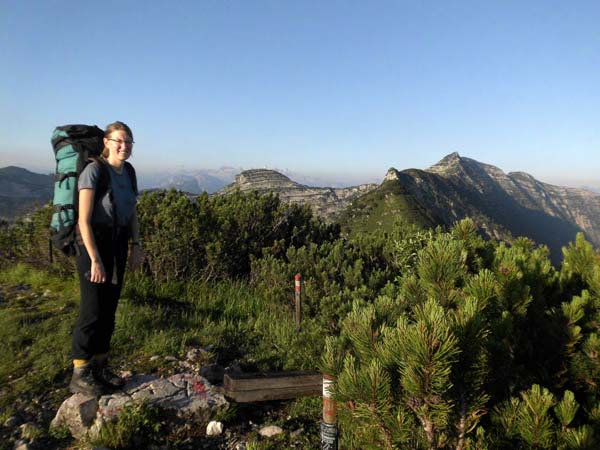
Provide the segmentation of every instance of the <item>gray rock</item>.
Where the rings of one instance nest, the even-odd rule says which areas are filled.
[[[174,375],[167,379],[175,386],[184,385],[184,392],[188,399],[182,400],[181,396],[174,396],[171,401],[166,401],[164,406],[169,409],[175,409],[182,413],[193,414],[204,413],[224,408],[229,404],[223,395],[217,393],[211,384],[204,378],[198,375],[189,373]]]
[[[139,374],[131,377],[127,380],[125,385],[122,390],[130,395],[131,395],[138,390],[145,388],[150,382],[157,379],[158,377],[154,375],[143,374]]]
[[[262,428],[259,430],[259,434],[264,437],[271,437],[283,433],[283,429],[281,427],[272,425],[271,426],[267,426]]]
[[[304,429],[302,428],[300,428],[290,433],[290,436],[293,437],[297,437],[304,432]]]
[[[70,431],[73,437],[80,439],[86,436],[89,427],[93,424],[98,408],[98,401],[96,398],[87,396],[79,393],[72,396],[64,401],[50,425],[51,428],[59,428],[66,426]]]
[[[142,401],[174,411],[177,415],[199,421],[207,420],[218,410],[227,407],[228,402],[222,395],[216,392],[214,388],[205,378],[193,373],[182,373],[166,378],[161,378],[151,375],[135,375],[128,379],[122,391],[100,397],[98,400],[78,394],[64,401],[50,427],[59,427],[66,426],[77,440],[86,437],[93,439],[98,436],[102,428],[106,423],[115,421],[127,405]]]
[[[151,356],[149,360],[152,362],[156,361],[156,360],[160,359],[160,356],[156,355],[152,356]]]
[[[179,360],[176,357],[172,356],[166,356],[165,358],[164,356],[164,361],[169,362],[176,362]]]
[[[118,416],[126,406],[133,403],[133,400],[131,396],[124,394],[115,393],[115,394],[108,396],[102,396],[99,400],[98,414],[110,420],[118,418]]]
[[[134,400],[147,400],[151,402],[159,402],[163,399],[174,395],[181,390],[166,379],[158,378],[148,382],[141,388],[132,393],[131,396]]]

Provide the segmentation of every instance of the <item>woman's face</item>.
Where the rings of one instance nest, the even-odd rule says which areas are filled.
[[[123,130],[114,131],[104,138],[104,146],[109,149],[109,159],[121,161],[125,161],[131,156],[133,144],[133,141],[129,135]]]

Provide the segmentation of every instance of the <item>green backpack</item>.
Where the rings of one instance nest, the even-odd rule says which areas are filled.
[[[104,147],[103,142],[104,132],[96,126],[82,125],[66,125],[57,127],[53,133],[51,141],[55,155],[56,163],[53,204],[54,210],[51,222],[51,242],[64,253],[71,256],[79,253],[76,238],[76,226],[78,218],[77,210],[78,200],[78,190],[77,186],[78,176],[88,163],[100,156]],[[108,186],[109,182],[107,170],[102,170],[99,182],[100,187],[96,192],[96,196],[106,192],[104,186]]]
[[[52,243],[65,254],[71,256],[80,254],[79,242],[77,234],[78,210],[78,177],[85,167],[92,162],[96,162],[100,168],[98,182],[94,198],[94,204],[98,203],[99,199],[108,194],[111,202],[113,202],[109,171],[105,163],[100,157],[104,147],[103,141],[104,133],[98,126],[81,125],[66,125],[55,128],[51,141],[55,152],[56,166],[53,204],[54,210],[51,222],[50,233],[50,257],[52,261]],[[134,167],[126,161],[124,166],[128,173],[132,186],[133,191],[138,194],[137,180]],[[113,203],[112,212],[114,230],[116,227],[117,219],[116,210]]]

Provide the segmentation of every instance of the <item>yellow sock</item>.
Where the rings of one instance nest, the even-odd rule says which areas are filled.
[[[83,359],[74,359],[73,362],[73,364],[75,368],[79,368],[87,364],[90,361]]]

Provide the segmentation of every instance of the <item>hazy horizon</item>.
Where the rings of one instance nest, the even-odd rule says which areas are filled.
[[[265,169],[274,170],[289,176],[293,181],[302,182],[293,177],[305,177],[315,181],[320,180],[331,183],[322,186],[339,187],[370,183],[381,183],[390,167],[393,167],[398,170],[415,169],[425,170],[429,167],[398,167],[390,166],[380,174],[371,174],[323,172],[304,172],[290,168],[282,168],[265,166],[240,167],[224,164],[218,167],[191,167],[151,168],[136,165],[138,176],[142,183],[148,184],[148,180],[156,180],[158,176],[164,178],[177,175],[192,175],[207,172],[217,172],[227,169],[234,169],[236,174],[245,170],[256,169]],[[538,180],[547,184],[566,187],[589,189],[600,194],[600,180],[596,178],[572,178],[559,174],[542,177],[524,170],[506,171],[501,167],[497,167],[505,173],[516,172],[524,172],[528,173]],[[42,174],[53,174],[55,169],[32,165],[26,165],[15,162],[6,164],[0,162],[0,169],[9,166],[14,166],[26,169],[32,172]],[[496,166],[492,161],[477,161],[491,165]],[[474,159],[467,155],[459,154],[459,156]],[[143,188],[151,187],[148,185]]]

